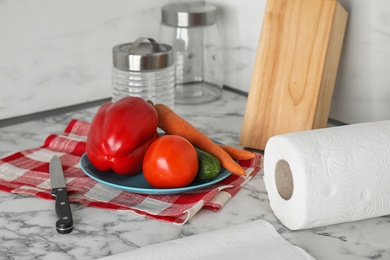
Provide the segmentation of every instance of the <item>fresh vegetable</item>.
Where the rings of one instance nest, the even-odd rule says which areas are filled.
[[[208,153],[196,148],[198,159],[198,171],[195,179],[200,182],[205,182],[210,181],[214,179],[219,175],[221,168],[220,161],[215,157]]]
[[[153,142],[148,149],[145,155],[143,165],[143,173],[146,180],[150,185],[156,188],[180,188],[188,185],[195,179],[198,169],[198,163],[197,152],[192,144],[181,136],[173,135],[163,135]]]
[[[230,146],[219,144],[219,146],[229,154],[233,159],[240,160],[247,160],[251,159],[255,157],[255,154],[252,152],[245,150],[244,150]]]
[[[158,138],[157,128],[158,124],[158,116],[156,110],[148,103],[141,98],[135,97],[125,97],[113,103],[109,102],[104,104],[100,107],[91,123],[86,145],[86,152],[89,159],[96,168],[101,171],[107,171],[111,170],[118,174],[125,175],[132,175],[141,171],[143,159],[147,149],[154,140]]]
[[[188,122],[175,113],[175,112],[165,105],[161,104],[155,104],[154,106],[158,113],[159,121],[159,127],[167,133],[170,134],[179,135],[183,137],[192,143],[196,147],[204,151],[209,153],[214,156],[220,161],[222,166],[229,171],[234,174],[245,175],[244,169],[232,159],[230,155],[226,152],[203,133]]]

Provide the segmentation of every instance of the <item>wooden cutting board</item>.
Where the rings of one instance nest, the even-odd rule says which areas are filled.
[[[264,18],[245,113],[240,142],[242,146],[263,150],[269,138],[278,134],[326,127],[331,103],[348,14],[344,8],[335,0],[267,0]]]

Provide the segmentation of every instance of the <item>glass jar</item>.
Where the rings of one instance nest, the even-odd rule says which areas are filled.
[[[175,91],[175,102],[182,104],[195,104],[204,103],[216,100],[221,96],[223,87],[223,71],[222,50],[220,42],[220,37],[216,22],[216,7],[202,3],[178,3],[163,6],[162,11],[162,18],[160,27],[159,40],[172,46],[174,51],[176,80]]]
[[[154,39],[141,37],[133,43],[126,43],[117,45],[113,47],[112,90],[113,88],[112,98],[112,102],[126,96],[135,96],[140,97],[146,100],[150,100],[154,103],[162,103],[173,109],[174,105],[174,96],[175,76],[173,54],[172,47],[166,44],[159,44]],[[148,40],[148,42],[143,41]]]

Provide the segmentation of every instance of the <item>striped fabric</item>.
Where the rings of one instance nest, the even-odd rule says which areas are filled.
[[[188,193],[168,195],[152,195],[132,193],[109,187],[90,178],[83,172],[80,166],[80,158],[85,153],[86,139],[90,123],[72,119],[62,134],[52,134],[48,136],[42,146],[17,152],[0,160],[0,190],[13,193],[31,195],[52,200],[49,173],[49,162],[54,154],[60,157],[64,170],[70,202],[111,210],[130,211],[140,215],[177,224],[184,224],[203,208],[219,212],[229,200],[233,196],[250,180],[261,170],[262,155],[258,154],[251,160],[238,162],[243,166],[247,173],[247,177],[232,175],[218,183],[208,187]]]

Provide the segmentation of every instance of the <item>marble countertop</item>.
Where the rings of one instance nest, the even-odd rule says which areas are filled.
[[[0,259],[94,259],[131,250],[151,244],[202,233],[258,219],[262,219],[271,223],[281,235],[291,243],[302,248],[317,259],[390,259],[390,216],[382,217],[360,221],[298,231],[291,231],[282,225],[272,212],[264,185],[262,171],[235,196],[227,203],[221,212],[212,212],[208,210],[202,210],[188,222],[181,226],[150,219],[130,213],[108,211],[76,204],[71,205],[74,221],[74,231],[66,235],[57,234],[54,225],[57,218],[54,209],[54,201],[0,192]],[[204,105],[176,105],[175,110],[181,115],[212,138],[233,146],[238,146],[242,122],[245,109],[246,97],[225,90],[220,100]],[[41,145],[47,136],[52,133],[61,133],[71,119],[91,121],[98,106],[65,113],[7,126],[0,128],[0,156],[3,157],[18,151]]]

